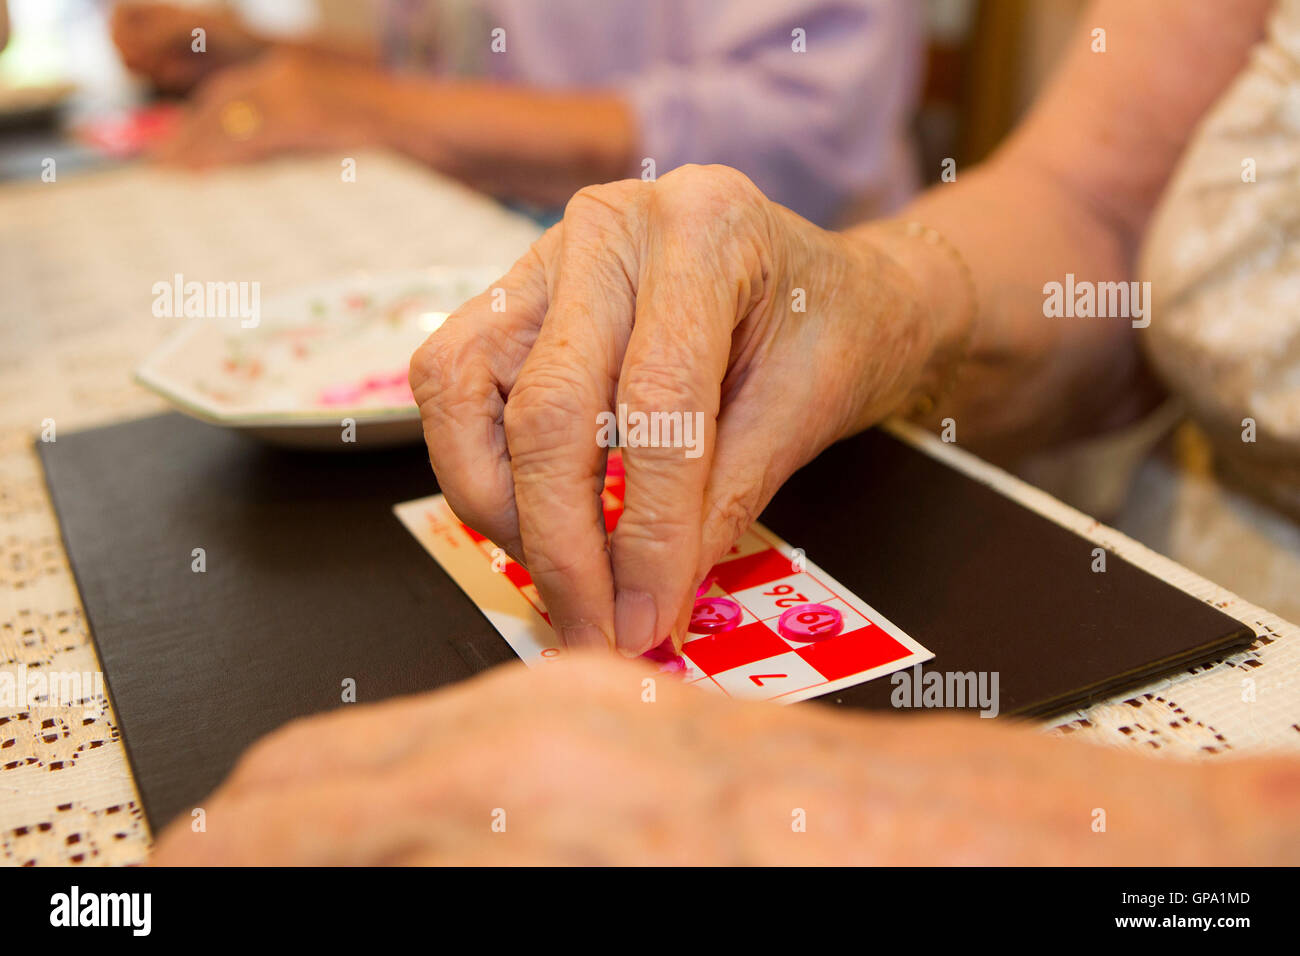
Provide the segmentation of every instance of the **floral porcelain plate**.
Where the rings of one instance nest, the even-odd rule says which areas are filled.
[[[218,425],[239,429],[277,445],[342,450],[415,442],[420,439],[419,415],[406,379],[411,352],[462,302],[484,290],[503,271],[486,269],[432,269],[384,276],[365,276],[316,285],[259,302],[249,289],[224,290],[216,301],[232,307],[210,311],[236,313],[232,316],[191,318],[136,369],[136,380],[188,414]],[[175,289],[155,287],[155,313],[190,315],[204,312],[205,289],[178,276]]]

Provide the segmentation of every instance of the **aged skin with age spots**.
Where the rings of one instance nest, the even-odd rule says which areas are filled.
[[[857,243],[819,228],[765,199],[743,174],[721,167],[682,167],[652,183],[622,182],[582,190],[568,205],[564,221],[550,230],[498,285],[507,290],[508,312],[493,312],[487,292],[458,309],[412,359],[411,380],[439,484],[456,514],[527,566],[563,639],[571,646],[614,646],[630,657],[686,632],[694,590],[707,571],[754,519],[785,478],[828,444],[880,418],[929,384],[929,364],[945,360],[961,319],[943,325],[914,301],[909,276],[885,250],[905,237],[882,236],[879,243]],[[599,416],[619,407],[648,415],[687,411],[702,416],[701,454],[685,454],[671,443],[630,442],[625,449],[626,507],[608,550],[598,500],[607,452],[592,433]],[[804,290],[808,312],[790,309],[794,288]]]

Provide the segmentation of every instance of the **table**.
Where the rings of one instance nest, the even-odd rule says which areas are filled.
[[[352,274],[406,270],[433,264],[509,266],[539,233],[533,222],[400,158],[380,153],[356,154],[356,182],[343,182],[340,158],[295,159],[217,172],[206,177],[135,167],[0,187],[0,454],[0,671],[26,664],[79,673],[99,669],[32,442],[50,418],[58,434],[163,411],[166,404],[131,381],[131,371],[180,321],[153,317],[151,285],[180,271],[193,277],[260,280],[264,297],[301,284]],[[87,709],[18,712],[0,706],[0,863],[135,863],[144,859],[149,842],[112,709],[100,693]]]
[[[265,296],[301,283],[364,270],[394,271],[436,263],[472,265],[513,261],[537,234],[533,223],[402,159],[379,153],[357,155],[357,182],[342,182],[339,158],[292,159],[196,176],[137,167],[0,187],[0,464],[0,671],[31,664],[70,672],[99,669],[33,444],[48,419],[59,433],[159,412],[163,403],[131,382],[130,369],[176,325],[151,315],[151,285],[174,274],[261,280]],[[1271,748],[1300,750],[1300,630],[952,445],[911,433],[947,461],[1248,623],[1261,637],[1253,648],[1224,662],[1164,678],[1133,694],[1051,722],[1042,730],[1152,754],[1204,757]],[[111,706],[100,692],[76,709],[0,710],[0,862],[7,864],[124,864],[144,861],[150,843]],[[1255,701],[1243,707],[1243,689],[1252,685]]]

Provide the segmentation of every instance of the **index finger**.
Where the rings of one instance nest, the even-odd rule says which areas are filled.
[[[693,603],[701,546],[705,489],[712,469],[722,384],[728,370],[734,328],[739,317],[747,313],[763,286],[764,264],[739,232],[716,230],[720,219],[711,208],[707,177],[685,182],[670,175],[660,180],[645,253],[634,324],[619,381],[620,417],[625,409],[629,425],[623,455],[626,470],[625,507],[612,541],[618,650],[628,656],[642,654],[668,637],[680,648]]]
[[[520,535],[527,567],[565,647],[614,647],[614,589],[601,502],[606,451],[597,441],[601,414],[613,405],[617,372],[630,330],[635,292],[618,251],[631,251],[622,215],[609,210],[633,208],[642,183],[625,182],[583,190],[570,201],[562,224],[562,247],[548,278],[551,288],[549,307],[534,346],[508,396],[504,412],[505,434],[511,462]],[[612,256],[593,257],[590,250],[614,251]]]

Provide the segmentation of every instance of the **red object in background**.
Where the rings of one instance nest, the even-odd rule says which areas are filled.
[[[137,156],[170,137],[182,119],[183,109],[179,105],[163,103],[139,108],[121,114],[88,120],[78,126],[74,134],[78,140],[108,156],[121,159]]]

